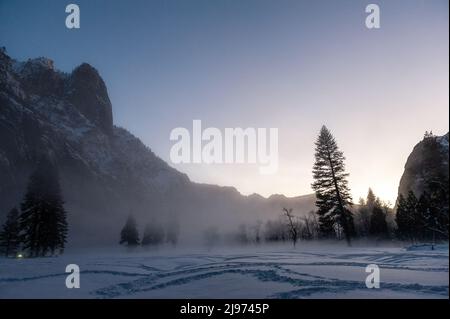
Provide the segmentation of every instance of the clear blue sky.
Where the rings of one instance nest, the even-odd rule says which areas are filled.
[[[82,1],[39,1],[0,0],[0,45],[5,46],[10,55],[20,60],[40,56],[52,57],[57,68],[68,71],[83,62],[88,62],[97,68],[106,82],[112,102],[115,123],[130,130],[165,160],[169,160],[170,143],[169,134],[174,127],[191,127],[193,119],[201,119],[205,126],[224,127],[278,127],[280,138],[280,169],[276,175],[260,176],[255,165],[175,165],[196,181],[236,186],[243,193],[300,195],[311,192],[310,188],[314,141],[322,123],[330,127],[347,158],[347,167],[355,200],[371,186],[384,199],[393,202],[406,158],[425,130],[433,129],[436,134],[445,134],[449,128],[448,71],[448,0],[348,1],[234,0]],[[365,29],[365,6],[372,2],[381,5],[381,30]],[[81,30],[65,29],[65,6],[72,2],[78,4],[81,10]]]

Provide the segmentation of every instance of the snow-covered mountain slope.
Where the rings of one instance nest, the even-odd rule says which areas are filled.
[[[106,86],[96,69],[84,62],[70,73],[63,73],[54,68],[53,62],[46,58],[31,59],[25,62],[14,61],[2,48],[0,55],[0,221],[2,222],[7,211],[20,203],[30,174],[42,154],[51,158],[59,168],[63,193],[69,215],[70,233],[70,242],[87,244],[106,243],[115,244],[127,215],[133,213],[142,227],[149,221],[157,221],[163,223],[180,223],[183,235],[196,237],[203,229],[216,225],[220,228],[236,228],[239,223],[258,219],[277,218],[283,206],[291,207],[298,213],[305,213],[314,208],[314,195],[292,198],[277,196],[268,199],[258,196],[243,196],[234,188],[192,183],[186,175],[175,170],[157,156],[137,138],[124,129],[114,126],[111,105]]]

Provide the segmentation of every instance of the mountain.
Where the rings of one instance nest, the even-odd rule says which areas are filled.
[[[411,190],[415,193],[416,197],[420,197],[421,194],[428,189],[428,183],[431,181],[436,181],[446,183],[446,187],[448,187],[449,170],[449,132],[445,136],[425,136],[423,140],[416,144],[406,162],[404,172],[401,178],[398,190],[398,195],[402,194],[406,197],[408,192]]]
[[[258,195],[243,196],[235,188],[193,183],[187,176],[171,167],[156,155],[136,137],[113,123],[112,108],[105,83],[95,68],[84,62],[68,74],[55,69],[53,61],[47,58],[30,59],[24,62],[17,61],[8,56],[5,49],[0,49],[0,181],[0,223],[11,208],[19,205],[24,194],[29,176],[42,156],[49,157],[58,168],[64,198],[69,216],[69,242],[74,245],[117,244],[120,230],[129,214],[133,214],[143,228],[146,222],[179,224],[181,231],[180,238],[191,239],[200,238],[203,231],[209,227],[216,226],[224,231],[236,229],[239,223],[278,218],[283,207],[291,207],[299,214],[314,210],[314,194],[292,198],[276,195],[266,199]]]

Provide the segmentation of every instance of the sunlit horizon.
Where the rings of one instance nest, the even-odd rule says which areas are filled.
[[[202,178],[203,171],[219,173],[217,172],[223,172],[223,176],[235,176],[240,170],[249,171],[253,171],[257,175],[257,166],[246,164],[239,165],[195,164],[171,164],[171,166],[180,171],[187,174],[193,182],[216,185],[224,187],[234,187],[241,194],[247,196],[255,194],[268,198],[273,195],[283,195],[287,197],[295,197],[312,194],[315,192],[309,187],[313,180],[312,175],[308,181],[298,181],[298,187],[282,186],[278,188],[264,187],[268,185],[255,185],[250,182],[237,185],[231,183],[216,183],[211,177]],[[360,199],[366,199],[369,188],[371,188],[375,195],[386,204],[394,207],[398,194],[398,188],[407,158],[412,151],[414,146],[422,140],[420,136],[416,143],[410,146],[410,151],[404,156],[404,162],[398,172],[398,174],[394,174],[388,178],[384,177],[384,179],[374,178],[381,173],[375,170],[366,171],[365,176],[369,182],[365,184],[363,180],[353,178],[352,173],[347,166],[347,171],[349,174],[349,183],[354,204],[358,204]],[[261,180],[268,179],[273,180],[274,176],[269,177],[265,176],[259,176]],[[258,192],[252,190],[264,188],[268,190],[264,192]],[[199,175],[197,165],[201,165],[203,170]],[[313,159],[308,171],[312,172]],[[444,135],[448,132],[442,132],[436,135]],[[292,167],[292,171],[296,171],[297,167]],[[283,170],[289,168],[285,166]]]

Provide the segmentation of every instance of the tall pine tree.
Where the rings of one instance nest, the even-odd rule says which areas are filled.
[[[349,209],[352,204],[352,200],[349,189],[347,179],[348,174],[345,172],[344,155],[338,148],[336,141],[328,129],[323,126],[317,139],[315,153],[315,163],[313,167],[313,174],[314,180],[312,187],[316,194],[316,205],[318,209],[320,228],[322,235],[328,237],[335,234],[335,228],[342,228],[348,244],[350,245],[351,238],[354,234],[354,229],[353,216]]]
[[[125,225],[122,229],[121,234],[120,245],[125,244],[130,247],[136,246],[139,245],[139,234],[137,228],[136,222],[133,216],[129,215]]]
[[[54,254],[57,249],[61,254],[64,249],[67,238],[68,225],[66,219],[66,212],[64,208],[64,203],[62,198],[57,169],[48,159],[42,158],[38,163],[37,168],[31,176],[24,199],[21,205],[21,214],[19,220],[19,224],[21,232],[21,238],[24,248],[31,257],[44,256],[49,253]]]
[[[13,208],[8,214],[6,220],[0,233],[0,248],[3,254],[7,257],[12,255],[14,256],[17,252],[20,243],[19,232],[19,224],[18,220],[19,216],[19,212],[17,208]]]
[[[370,188],[369,188],[366,201],[366,205],[367,205],[369,210],[371,211],[374,207],[376,203],[377,199],[377,198],[374,193],[372,189]]]

